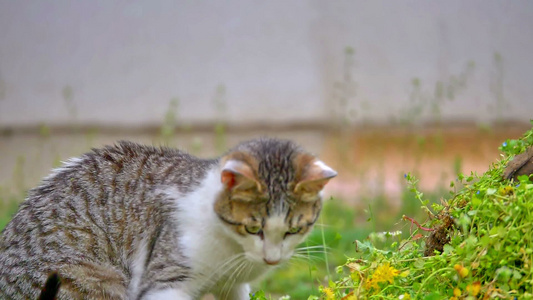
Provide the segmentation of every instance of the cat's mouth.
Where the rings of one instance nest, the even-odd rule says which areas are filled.
[[[278,265],[281,261],[281,259],[275,260],[270,260],[266,258],[263,258],[263,260],[267,265],[274,266]]]

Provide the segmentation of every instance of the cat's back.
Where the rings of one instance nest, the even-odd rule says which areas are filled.
[[[5,229],[0,239],[0,249],[6,247],[5,241],[11,232],[21,235],[44,234],[43,227],[48,224],[55,224],[67,221],[80,221],[79,216],[84,213],[90,214],[92,208],[103,207],[107,209],[115,208],[127,208],[128,204],[136,204],[143,201],[145,196],[158,186],[171,185],[185,193],[194,188],[214,161],[199,159],[185,152],[175,149],[146,146],[130,142],[121,141],[115,145],[93,150],[76,158],[70,159],[44,179],[40,186],[29,191],[27,199],[21,204],[17,213]],[[99,214],[95,214],[92,218],[97,218]]]
[[[49,273],[68,265],[82,261],[116,269],[117,281],[128,281],[128,257],[144,234],[150,234],[163,218],[164,208],[153,193],[160,186],[173,186],[183,193],[191,192],[215,161],[200,159],[179,150],[144,146],[129,142],[120,142],[115,145],[93,150],[77,158],[70,160],[42,181],[40,186],[30,191],[26,200],[21,204],[17,213],[3,231],[0,237],[0,290],[20,294],[30,293],[34,295],[42,285]]]
[[[30,190],[26,199],[20,206],[18,211],[10,224],[6,227],[6,231],[11,227],[21,228],[20,224],[14,224],[18,219],[25,218],[24,223],[47,219],[61,219],[60,210],[70,210],[74,212],[82,212],[71,206],[83,204],[87,207],[104,205],[111,206],[131,202],[157,187],[163,185],[172,185],[184,193],[194,188],[214,161],[200,159],[180,150],[163,147],[147,146],[125,141],[121,141],[115,145],[97,149],[69,160],[46,177],[38,187]],[[112,200],[120,199],[127,202],[116,203]]]

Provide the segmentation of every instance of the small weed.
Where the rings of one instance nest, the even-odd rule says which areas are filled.
[[[226,144],[227,135],[226,112],[227,110],[226,90],[225,86],[221,84],[222,85],[217,86],[215,94],[213,100],[213,104],[215,108],[216,117],[215,118],[215,125],[214,129],[215,137],[215,148],[218,153],[222,153],[226,149],[227,143]]]
[[[494,70],[491,75],[490,90],[494,97],[494,102],[488,105],[488,110],[494,114],[497,122],[502,122],[504,118],[504,112],[507,110],[510,103],[506,100],[504,88],[504,70],[504,63],[503,56],[499,52],[495,52],[493,56],[493,62]]]
[[[178,118],[179,98],[174,98],[169,102],[169,106],[167,110],[162,124],[160,130],[160,134],[162,141],[164,145],[170,145],[174,136],[177,126]]]
[[[6,226],[13,216],[17,210],[19,204],[22,200],[22,196],[12,195],[5,190],[0,187],[0,231]]]
[[[66,108],[68,113],[73,119],[77,119],[78,110],[76,104],[74,100],[74,91],[72,87],[73,86],[67,85],[62,89],[62,95],[64,102]]]
[[[475,70],[475,63],[469,60],[458,74],[449,76],[446,80],[438,81],[433,85],[433,91],[428,90],[423,84],[420,78],[415,77],[411,81],[411,92],[409,98],[409,104],[400,114],[400,123],[408,126],[415,125],[426,115],[430,116],[433,121],[440,125],[442,114],[442,106],[447,102],[453,101],[462,93],[466,90],[468,82]]]

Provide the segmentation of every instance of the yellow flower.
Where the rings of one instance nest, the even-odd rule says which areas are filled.
[[[398,276],[400,272],[396,269],[393,266],[392,268],[388,262],[384,264],[379,266],[378,266],[373,275],[371,278],[377,282],[386,282],[393,283],[394,281],[394,277]]]
[[[478,280],[471,285],[468,285],[466,288],[467,292],[473,296],[477,296],[479,293],[481,289],[481,284]]]
[[[462,293],[460,289],[456,287],[456,289],[455,287],[453,293],[455,297],[459,297]]]
[[[468,276],[469,272],[470,271],[466,268],[462,268],[459,272],[459,274],[462,278],[466,278],[464,277]]]
[[[372,288],[379,289],[378,282],[372,278],[370,278],[366,280],[364,286],[366,290],[370,290]]]
[[[500,195],[505,196],[513,194],[514,190],[515,189],[511,186],[507,186],[503,188],[500,188],[499,191]]]
[[[454,264],[454,269],[457,271],[461,278],[465,278],[469,274],[469,270],[466,268],[458,264],[456,264],[455,266]]]
[[[327,287],[322,290],[322,291],[324,294],[327,300],[335,300],[335,296],[333,290],[331,288]]]
[[[378,284],[384,282],[394,283],[394,277],[398,276],[401,273],[393,267],[392,268],[388,262],[384,264],[377,267],[372,276],[365,280],[364,287],[367,290],[373,289],[379,290],[380,288]]]

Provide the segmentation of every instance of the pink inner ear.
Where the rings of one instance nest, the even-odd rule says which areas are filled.
[[[221,181],[228,189],[232,189],[235,185],[236,183],[235,174],[229,171],[222,171],[221,176]]]

